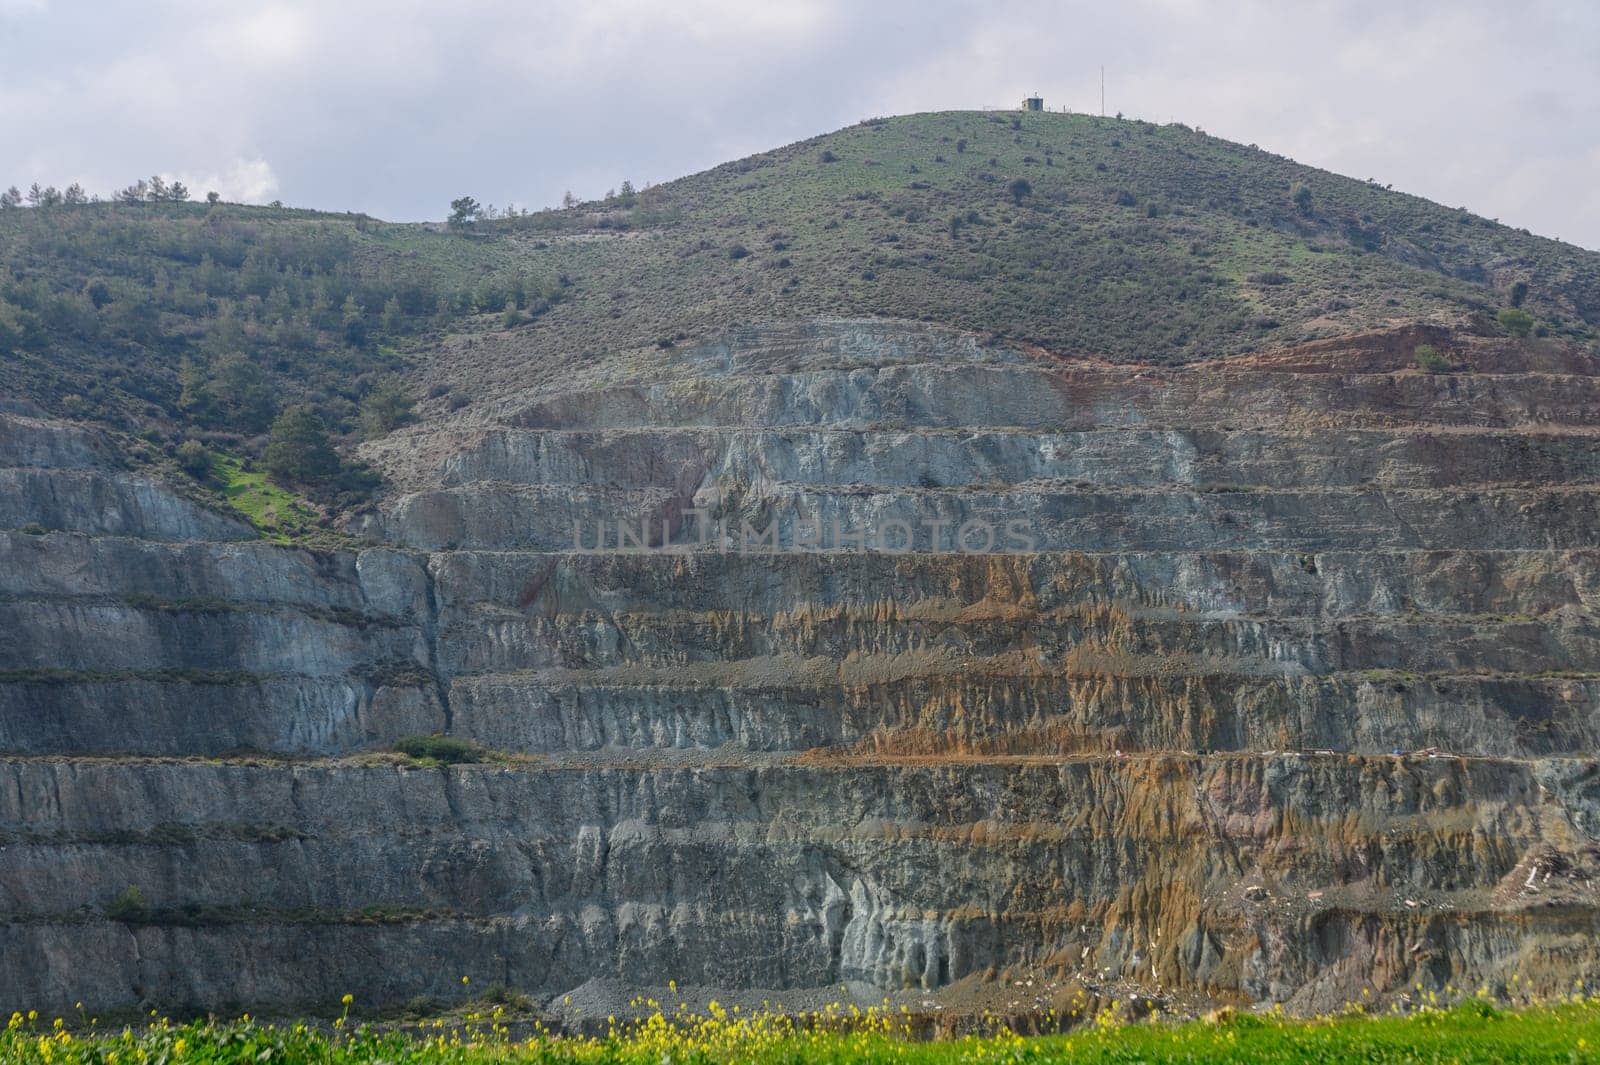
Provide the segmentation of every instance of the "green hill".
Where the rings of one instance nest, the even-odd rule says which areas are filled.
[[[555,320],[597,326],[624,344],[652,331],[699,333],[741,316],[864,313],[927,319],[1031,340],[1063,354],[1178,362],[1362,330],[1398,319],[1456,322],[1520,301],[1550,333],[1591,340],[1600,318],[1600,255],[1498,225],[1485,219],[1174,126],[1072,115],[955,112],[872,121],[651,189],[630,205],[616,199],[515,222],[518,233],[566,237],[532,253],[552,268],[605,282]],[[649,236],[644,240],[571,240],[611,231]]]
[[[0,212],[0,387],[51,412],[117,424],[167,446],[200,431],[249,452],[277,407],[308,402],[340,433],[358,432],[362,399],[389,379],[408,377],[411,390],[492,396],[537,362],[652,344],[665,347],[744,321],[836,314],[924,319],[1033,342],[1063,355],[1173,364],[1416,321],[1489,331],[1499,310],[1519,305],[1541,335],[1592,344],[1600,326],[1600,255],[1178,126],[1055,114],[948,112],[875,120],[662,185],[567,209],[481,223],[468,235],[308,211],[185,204],[63,206]],[[450,334],[477,335],[467,361]]]

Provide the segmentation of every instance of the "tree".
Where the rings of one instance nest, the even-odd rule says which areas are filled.
[[[344,338],[348,345],[359,348],[367,345],[368,331],[364,313],[353,293],[346,296],[341,307],[341,319]]]
[[[459,231],[466,231],[471,229],[481,215],[483,209],[472,196],[464,196],[451,201],[451,213],[447,221],[449,228]]]
[[[191,396],[200,414],[215,422],[224,422],[241,431],[253,433],[260,431],[272,421],[274,406],[272,396],[258,367],[241,353],[232,352],[217,359],[197,390],[191,390],[185,381],[185,396]]]
[[[221,198],[219,193],[213,190],[206,193],[206,202],[210,205],[214,206],[220,203]]]
[[[1021,205],[1024,200],[1032,194],[1032,185],[1025,178],[1019,177],[1014,179],[1008,184],[1007,189],[1016,204]]]
[[[111,290],[108,284],[103,278],[94,277],[87,282],[84,288],[84,294],[91,302],[93,306],[97,310],[112,302],[113,298]]]
[[[0,194],[0,210],[19,208],[22,202],[22,193],[17,187],[13,185]]]
[[[69,205],[82,205],[89,202],[89,197],[81,185],[75,181],[63,192],[63,202]]]
[[[397,334],[403,332],[406,324],[404,310],[396,297],[390,296],[383,305],[381,322],[384,332],[390,334]]]
[[[190,197],[189,189],[180,181],[175,181],[168,187],[167,194],[167,199],[173,202],[186,202]]]
[[[380,436],[412,420],[415,403],[397,382],[391,379],[384,379],[361,402],[361,420],[363,432],[368,437]]]
[[[332,447],[329,435],[321,419],[309,407],[297,406],[286,410],[273,423],[263,462],[269,476],[282,483],[315,485],[326,482],[339,472],[339,459]]]
[[[133,204],[145,202],[149,197],[149,184],[142,179],[117,191],[115,197],[118,202],[126,204]]]
[[[1498,312],[1497,319],[1502,328],[1511,335],[1521,337],[1527,337],[1532,331],[1534,323],[1532,316],[1525,311],[1517,308],[1505,308]]]
[[[169,189],[164,179],[158,175],[152,175],[147,185],[147,199],[151,202],[160,202],[167,199],[169,195]]]
[[[1310,216],[1312,212],[1313,197],[1309,187],[1297,182],[1293,187],[1291,194],[1291,198],[1298,212],[1304,216]]]

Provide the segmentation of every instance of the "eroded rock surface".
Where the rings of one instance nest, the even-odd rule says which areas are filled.
[[[1303,1011],[1453,984],[1557,992],[1599,970],[1600,772],[1590,755],[1600,746],[1600,380],[1573,354],[1430,334],[1465,372],[1431,375],[1412,369],[1406,332],[1176,370],[1058,363],[1044,354],[901,322],[819,322],[752,328],[687,351],[618,354],[370,447],[399,490],[361,529],[369,549],[326,553],[250,541],[248,528],[120,465],[104,439],[60,422],[0,416],[0,1008],[305,1005],[352,993],[370,1005],[461,994],[460,975],[556,997],[587,982],[769,992],[912,993],[945,1002],[1015,972],[1197,1001],[1278,1002]],[[742,551],[702,529],[778,526],[785,545],[802,518],[853,531],[1017,523],[1028,549]],[[499,753],[494,764],[429,769],[378,756],[399,738],[445,731]],[[596,530],[643,523],[642,543],[597,545]],[[146,912],[108,914],[128,885],[140,887]]]

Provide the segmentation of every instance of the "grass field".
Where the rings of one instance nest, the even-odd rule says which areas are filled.
[[[212,475],[227,503],[248,520],[265,538],[278,542],[285,542],[304,537],[314,531],[317,512],[297,496],[270,481],[259,470],[247,471],[239,460],[232,456],[219,456],[213,460]]]
[[[892,1013],[833,1011],[804,1029],[787,1017],[741,1017],[712,1003],[710,1016],[669,1020],[658,1014],[600,1037],[570,1038],[544,1033],[514,1038],[498,1012],[466,1015],[458,1022],[435,1021],[404,1030],[355,1026],[346,1012],[329,1025],[263,1024],[249,1019],[176,1024],[157,1018],[141,1029],[101,1030],[93,1018],[47,1021],[34,1014],[13,1016],[0,1039],[0,1062],[51,1065],[167,1065],[178,1062],[250,1063],[321,1062],[338,1065],[468,1062],[558,1062],[576,1065],[668,1065],[738,1063],[757,1065],[863,1062],[903,1065],[978,1065],[989,1062],[1566,1062],[1595,1060],[1600,1041],[1600,996],[1510,1012],[1474,998],[1447,1009],[1425,1009],[1404,1015],[1347,1015],[1310,1021],[1246,1014],[1182,1024],[1115,1024],[1107,1016],[1068,1035],[1024,1037],[1008,1033],[933,1041],[908,1039],[909,1026]]]

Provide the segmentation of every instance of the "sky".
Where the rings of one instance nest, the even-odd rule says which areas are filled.
[[[393,220],[440,219],[463,193],[494,205],[555,206],[566,191],[593,199],[622,182],[656,183],[881,114],[1011,105],[1036,90],[1050,106],[1098,112],[1100,68],[1105,67],[1107,112],[1180,123],[1351,176],[1380,182],[1593,249],[1600,249],[1600,2],[1451,2],[1106,0],[1090,3],[924,0],[669,0],[658,2],[503,0],[328,0],[257,3],[240,0],[0,0],[0,184],[79,184],[101,196],[156,172],[232,200],[358,211]]]

